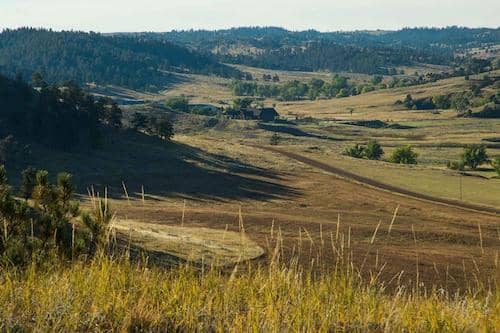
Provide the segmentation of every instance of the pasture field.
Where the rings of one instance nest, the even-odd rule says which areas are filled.
[[[403,195],[356,182],[269,150],[272,134],[279,134],[279,148],[380,182],[436,197],[500,209],[500,179],[487,164],[477,171],[461,173],[446,169],[446,162],[459,159],[465,145],[485,143],[491,156],[500,155],[497,139],[500,132],[500,120],[459,118],[454,111],[429,112],[394,109],[394,102],[408,92],[421,97],[464,89],[463,79],[457,78],[423,86],[385,90],[343,99],[291,102],[271,101],[286,120],[276,124],[174,113],[176,135],[171,143],[133,131],[108,132],[102,148],[85,153],[55,152],[34,145],[33,150],[38,157],[35,167],[48,169],[52,175],[63,169],[74,174],[83,208],[91,206],[87,194],[108,195],[115,215],[112,234],[126,250],[127,257],[98,257],[87,263],[62,264],[49,271],[33,267],[24,273],[6,272],[0,285],[0,327],[29,327],[35,330],[157,330],[167,327],[173,331],[384,331],[495,331],[499,330],[500,215]],[[232,99],[226,81],[203,76],[198,83],[191,75],[189,80],[176,83],[168,93],[141,96],[156,103],[125,107],[125,118],[136,111],[161,113],[169,111],[157,105],[170,96],[185,94],[194,103],[216,103]],[[386,152],[381,162],[342,156],[343,149],[376,137]],[[393,149],[411,144],[419,154],[417,166],[405,166],[386,162]],[[384,122],[381,128],[375,128],[366,120]],[[169,270],[151,263],[169,265]],[[349,107],[358,106],[351,115]]]
[[[62,169],[73,173],[84,202],[91,187],[102,195],[106,186],[118,221],[133,221],[179,227],[208,228],[239,233],[243,222],[246,237],[266,251],[256,262],[267,262],[270,249],[269,240],[271,230],[281,233],[283,240],[283,255],[289,260],[300,252],[300,263],[307,264],[337,231],[349,242],[353,255],[352,260],[355,265],[361,265],[365,260],[365,275],[387,262],[381,274],[382,279],[389,279],[405,270],[401,281],[414,281],[418,270],[419,280],[430,287],[434,284],[446,285],[450,288],[460,288],[469,283],[475,274],[491,283],[498,275],[499,217],[419,200],[364,186],[277,154],[263,150],[260,146],[268,146],[271,133],[248,121],[231,121],[222,128],[205,129],[199,134],[176,135],[174,142],[169,143],[136,134],[106,142],[102,150],[82,155],[70,153],[48,154],[34,166],[49,169],[52,175]],[[393,174],[390,168],[405,170],[404,166],[339,157],[334,151],[321,156],[303,151],[327,140],[291,136],[288,143],[278,146],[334,165],[342,159],[346,169],[358,172],[353,166],[366,163],[366,170],[378,170],[370,165],[380,166],[380,173]],[[419,169],[432,180],[439,179],[438,175],[447,171],[421,165],[407,170],[417,190],[419,173],[413,173]],[[464,189],[481,184],[494,194],[496,179],[487,180],[476,177],[464,177]],[[464,191],[464,200],[497,207],[494,195],[483,195],[484,200],[477,200]],[[335,261],[335,252],[322,253],[322,261],[327,265]],[[380,238],[370,247],[372,236],[379,223]],[[386,233],[399,205],[390,238]],[[452,185],[450,192],[457,188],[456,177],[449,171]],[[200,248],[200,241],[193,240],[186,247]],[[436,196],[444,195],[440,186],[436,186]],[[381,177],[382,181],[391,183],[392,177]],[[286,143],[287,135],[281,133]],[[129,238],[125,230],[124,239]]]
[[[409,93],[418,98],[460,91],[468,86],[464,78],[452,78],[420,86],[384,90],[342,99],[290,102],[273,101],[278,111],[288,122],[276,124],[260,124],[254,121],[234,120],[218,118],[211,125],[204,116],[177,116],[177,133],[172,144],[164,145],[136,135],[120,146],[109,145],[109,152],[96,153],[93,169],[68,157],[68,164],[58,164],[100,187],[109,186],[119,219],[178,226],[182,217],[187,226],[240,232],[240,219],[244,219],[246,235],[269,253],[269,233],[272,228],[280,228],[283,238],[284,253],[289,259],[300,251],[305,263],[329,234],[335,233],[339,219],[341,231],[350,241],[355,265],[367,261],[373,264],[367,271],[373,270],[384,262],[390,263],[381,274],[386,279],[404,270],[404,281],[414,281],[418,270],[420,281],[460,288],[469,280],[473,268],[480,277],[497,278],[498,250],[500,243],[500,218],[494,214],[485,214],[403,196],[365,186],[265,150],[273,134],[278,132],[280,149],[296,153],[377,181],[427,195],[496,208],[500,207],[500,180],[487,164],[477,171],[460,173],[446,168],[446,162],[458,160],[466,144],[487,144],[490,156],[500,155],[498,144],[491,140],[500,134],[500,121],[492,119],[459,118],[452,109],[438,112],[401,110],[395,109],[394,102]],[[169,91],[168,96],[178,95],[182,91],[197,103],[212,103],[217,99],[231,98],[222,81],[204,76],[202,84],[180,82]],[[358,143],[363,144],[374,137],[380,142],[386,153],[381,162],[350,158],[342,155],[344,149]],[[395,148],[410,144],[419,154],[417,166],[405,166],[388,163],[387,159]],[[394,236],[368,251],[369,260],[364,259],[373,233],[380,221],[380,228],[388,228],[398,205]],[[381,129],[357,121],[378,120],[384,123]],[[126,186],[134,204],[124,200],[122,181]],[[146,189],[145,202],[140,201],[142,185]],[[330,263],[336,257],[331,253],[322,259]],[[358,106],[351,115],[347,108],[352,106]],[[299,241],[306,242],[307,246],[297,245]],[[157,95],[158,102],[167,97]],[[266,255],[256,262],[267,260]]]
[[[433,332],[500,332],[500,88],[499,29],[462,27],[340,31],[290,31],[277,27],[246,27],[216,30],[181,30],[108,33],[6,27],[0,34],[0,291],[0,332]],[[190,6],[200,7],[209,26],[219,26],[213,4],[189,4],[185,1],[174,14],[192,13]],[[108,29],[130,13],[130,6],[107,14]],[[401,8],[379,8],[388,13],[397,13]],[[91,4],[80,5],[78,11],[93,9]],[[316,7],[302,14],[318,16]],[[248,11],[259,4],[238,6]],[[23,6],[23,15],[29,12],[31,4]],[[291,69],[274,70],[246,65]],[[97,8],[102,17],[106,8]]]
[[[409,112],[405,109],[398,108],[394,105],[397,100],[404,100],[407,94],[411,94],[415,99],[465,91],[469,89],[470,83],[462,77],[455,77],[422,85],[380,90],[347,98],[338,98],[326,100],[289,102],[283,102],[276,104],[282,115],[288,117],[312,117],[322,119],[349,119],[403,121],[430,120],[455,118],[457,112],[447,112],[433,113],[429,111],[419,111]],[[498,75],[498,71],[494,71],[491,75]],[[481,77],[471,76],[471,79]],[[352,115],[349,109],[353,109]]]

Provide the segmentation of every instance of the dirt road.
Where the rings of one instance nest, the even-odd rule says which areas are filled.
[[[364,177],[313,159],[308,158],[302,155],[274,147],[258,147],[268,151],[280,154],[287,157],[308,165],[345,178],[373,187],[387,191],[421,200],[429,201],[433,203],[441,204],[458,208],[487,214],[500,215],[500,209],[492,207],[479,205],[446,198],[442,198],[412,191]]]

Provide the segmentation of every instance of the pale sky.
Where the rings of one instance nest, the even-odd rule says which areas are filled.
[[[279,26],[294,30],[316,29],[322,31],[379,29],[398,29],[403,27],[428,26],[442,27],[452,25],[475,27],[500,27],[500,0],[328,0],[197,0],[12,0],[0,0],[0,29],[26,26],[52,28],[56,30],[77,30],[107,32],[154,31],[169,31],[175,29],[216,29],[243,26]]]

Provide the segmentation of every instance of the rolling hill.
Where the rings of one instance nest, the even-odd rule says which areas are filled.
[[[462,59],[461,55],[474,48],[500,44],[500,29],[472,29],[459,27],[437,28],[409,28],[395,31],[320,32],[315,30],[299,31],[289,31],[283,28],[269,27],[245,27],[226,30],[210,31],[204,30],[174,31],[166,33],[137,33],[132,36],[154,40],[166,40],[195,49],[213,53],[223,62],[270,69],[312,71],[324,70],[333,71],[345,71],[372,74],[394,74],[394,67],[423,63],[439,65],[459,65]]]
[[[51,30],[25,28],[16,30],[6,30],[0,33],[0,72],[9,76],[21,75],[25,79],[30,78],[33,72],[40,72],[49,83],[57,83],[62,81],[73,80],[80,84],[91,82],[118,85],[130,88],[145,90],[157,90],[163,88],[175,79],[169,72],[185,72],[239,78],[243,76],[241,72],[218,62],[213,56],[200,53],[172,43],[167,41],[155,41],[136,38],[113,36],[104,36],[100,34],[69,31],[56,32]]]

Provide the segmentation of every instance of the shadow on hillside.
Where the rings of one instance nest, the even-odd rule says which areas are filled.
[[[124,197],[123,181],[130,196],[139,197],[143,186],[148,197],[163,196],[173,196],[198,200],[210,199],[215,200],[236,200],[248,198],[259,200],[265,200],[294,197],[300,194],[295,190],[283,184],[279,174],[235,159],[207,152],[192,146],[168,142],[142,134],[130,131],[112,133],[107,136],[103,149],[69,153],[48,151],[44,149],[34,150],[34,158],[30,164],[38,168],[45,168],[54,176],[61,171],[72,172],[79,193],[86,195],[88,189],[92,187],[101,194],[106,186],[110,197]],[[27,163],[17,168],[17,173],[29,164]]]
[[[268,125],[270,124],[259,123],[258,125],[260,129],[277,133],[282,133],[287,134],[298,137],[306,137],[319,139],[323,140],[338,141],[344,141],[343,139],[322,135],[306,132],[296,127],[279,125]]]

